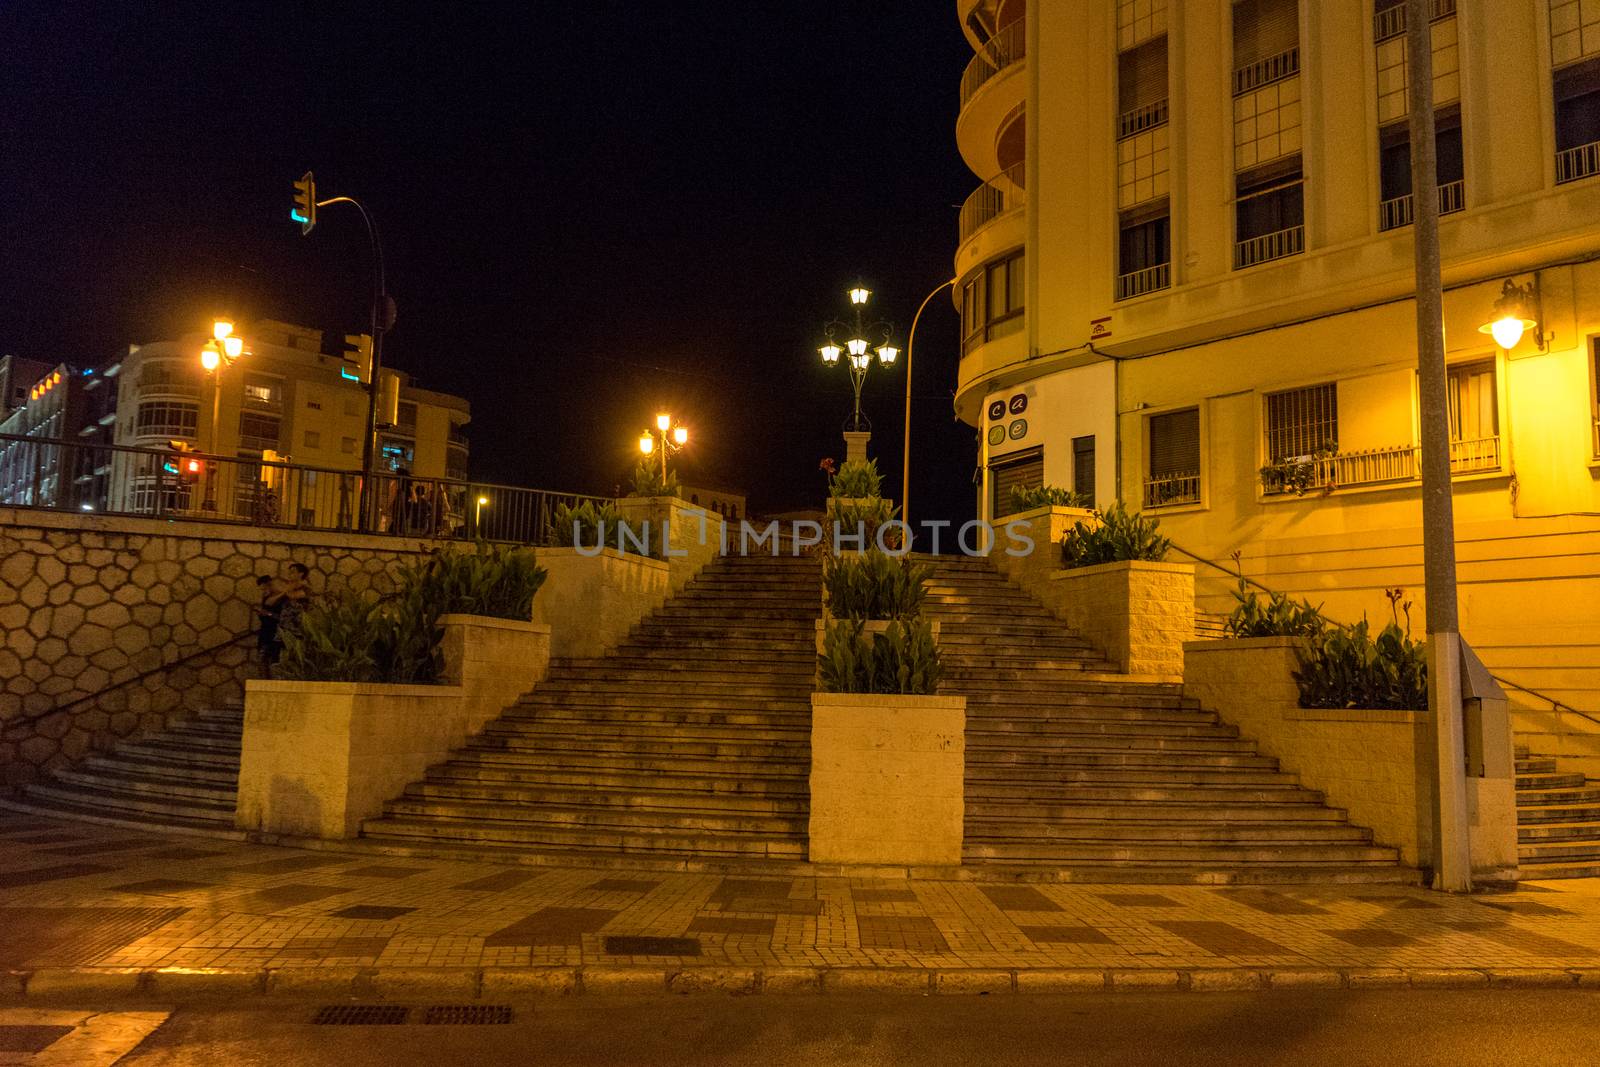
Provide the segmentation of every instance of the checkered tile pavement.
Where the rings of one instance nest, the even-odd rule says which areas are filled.
[[[142,968],[493,967],[659,964],[734,967],[876,967],[1042,969],[1600,967],[1600,883],[1579,881],[1525,885],[1513,893],[1453,897],[1397,886],[1253,887],[1038,885],[525,868],[179,839],[0,812],[0,970],[90,966]]]

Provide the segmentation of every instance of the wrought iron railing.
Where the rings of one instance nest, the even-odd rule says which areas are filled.
[[[1024,207],[1027,202],[1023,164],[1017,164],[980,186],[967,198],[959,213],[959,243],[964,243],[979,230],[999,216]]]
[[[1600,142],[1594,142],[1559,152],[1556,157],[1556,183],[1561,184],[1582,179],[1600,173]]]
[[[1300,69],[1300,49],[1296,46],[1274,55],[1269,56],[1235,70],[1233,76],[1233,95],[1237,96],[1298,74]]]
[[[1116,300],[1123,300],[1169,288],[1171,283],[1171,263],[1163,263],[1155,266],[1119,275],[1116,281]]]
[[[964,108],[981,87],[1004,69],[1026,56],[1025,20],[1019,19],[997,32],[969,62],[962,77],[960,89],[960,107]]]
[[[1327,490],[1418,480],[1420,476],[1420,448],[1415,445],[1400,445],[1314,456],[1291,457],[1262,469],[1261,476],[1263,495],[1274,496],[1292,493],[1300,494],[1312,489]],[[1451,470],[1456,475],[1491,472],[1501,468],[1500,437],[1451,440]]]
[[[1304,251],[1304,225],[1299,225],[1237,242],[1235,247],[1234,264],[1235,269],[1241,269],[1261,263],[1299,254]]]
[[[1169,119],[1169,100],[1164,98],[1150,104],[1124,112],[1118,117],[1118,140],[1123,139],[1145,131],[1166,125]]]
[[[1412,194],[1408,193],[1402,196],[1379,202],[1380,229],[1385,231],[1410,225],[1414,220],[1414,203]],[[1439,215],[1446,215],[1460,212],[1465,208],[1464,179],[1438,185]]]
[[[1407,25],[1406,6],[1403,2],[1375,12],[1373,18],[1375,44],[1404,34]],[[1433,0],[1430,21],[1437,21],[1454,15],[1456,11],[1456,0]]]
[[[425,478],[388,470],[365,479],[360,472],[172,450],[145,449],[0,434],[0,506],[249,525],[261,527],[369,533],[378,535],[547,545],[556,507],[609,498],[450,479]]]
[[[1182,473],[1147,478],[1144,483],[1144,494],[1143,507],[1150,508],[1196,503],[1201,501],[1201,481],[1199,473]]]

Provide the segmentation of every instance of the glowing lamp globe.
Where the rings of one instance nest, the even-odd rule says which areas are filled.
[[[836,364],[842,354],[842,350],[839,346],[829,343],[818,349],[825,364],[830,365]]]
[[[653,453],[654,447],[654,437],[648,432],[641,435],[638,441],[638,445],[641,452],[646,455]]]
[[[673,439],[676,444],[680,446],[686,444],[689,435],[686,427],[682,426],[678,426],[673,431]]]
[[[852,357],[858,357],[865,354],[869,346],[869,342],[864,339],[859,338],[855,338],[847,341],[847,347]]]
[[[215,347],[209,345],[201,350],[200,359],[203,368],[209,372],[214,372],[220,366],[222,355]]]
[[[849,294],[852,305],[865,305],[870,297],[870,291],[863,287],[858,286],[850,290]]]
[[[876,350],[880,361],[880,365],[889,366],[895,362],[898,354],[898,349],[893,346],[885,345],[880,347]]]

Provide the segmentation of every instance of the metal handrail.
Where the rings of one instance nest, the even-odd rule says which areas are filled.
[[[1239,241],[1235,244],[1234,269],[1242,269],[1259,264],[1304,253],[1304,225],[1299,225]]]
[[[1420,476],[1420,445],[1406,444],[1286,459],[1272,465],[1261,473],[1263,495],[1278,495],[1296,490],[1284,468],[1291,466],[1305,470],[1310,479],[1300,488],[1333,489],[1388,483],[1416,481]],[[1500,437],[1494,435],[1480,438],[1450,440],[1452,475],[1490,472],[1501,468]]]
[[[1385,231],[1411,225],[1414,217],[1413,195],[1409,192],[1401,196],[1381,201],[1379,205],[1380,221],[1380,230]],[[1439,185],[1437,189],[1439,202],[1439,215],[1444,215],[1461,212],[1465,209],[1464,179]]]
[[[1277,54],[1265,57],[1245,66],[1236,68],[1233,74],[1233,95],[1238,96],[1296,75],[1300,72],[1300,54],[1298,44]]]
[[[1015,164],[1000,175],[980,185],[967,199],[960,210],[958,224],[959,235],[958,242],[962,244],[990,222],[1003,215],[1026,206],[1027,199],[1023,164]]]
[[[1130,110],[1119,115],[1118,120],[1118,139],[1122,140],[1140,133],[1166,125],[1169,120],[1169,99],[1163,98],[1158,101]]]
[[[1116,280],[1116,292],[1115,299],[1119,301],[1128,299],[1169,288],[1171,284],[1171,264],[1169,262],[1119,275]]]
[[[1242,570],[1235,570],[1191,551],[1169,539],[1169,547],[1186,557],[1238,580],[1255,589],[1270,595],[1279,592],[1244,574]],[[1499,684],[1527,694],[1549,703],[1554,711],[1569,711],[1600,726],[1600,716],[1572,706],[1549,695],[1532,689],[1499,675],[1490,675]],[[1331,619],[1335,626],[1347,625]]]
[[[1391,7],[1375,12],[1373,18],[1375,43],[1380,43],[1403,34],[1407,24],[1406,7],[1404,3],[1397,3]],[[1430,21],[1438,21],[1454,15],[1456,11],[1456,0],[1433,0]]]
[[[1556,183],[1561,184],[1586,178],[1600,172],[1600,142],[1594,142],[1558,152],[1556,158]]]
[[[998,31],[969,62],[962,76],[960,88],[960,107],[964,108],[982,86],[1000,72],[1026,56],[1025,20],[1019,19]]]

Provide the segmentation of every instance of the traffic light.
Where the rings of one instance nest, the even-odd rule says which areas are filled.
[[[345,364],[341,369],[341,377],[366,384],[370,383],[372,375],[373,355],[373,338],[366,334],[357,334],[344,336],[345,347],[352,350],[345,353]]]
[[[172,440],[168,443],[175,454],[166,460],[163,465],[166,472],[177,475],[180,484],[194,484],[203,469],[203,461],[193,453],[192,447],[188,442],[180,440]]]
[[[294,204],[290,212],[291,219],[301,224],[302,235],[308,235],[316,223],[316,198],[315,183],[312,171],[308,170],[300,179],[294,182],[295,190]]]

